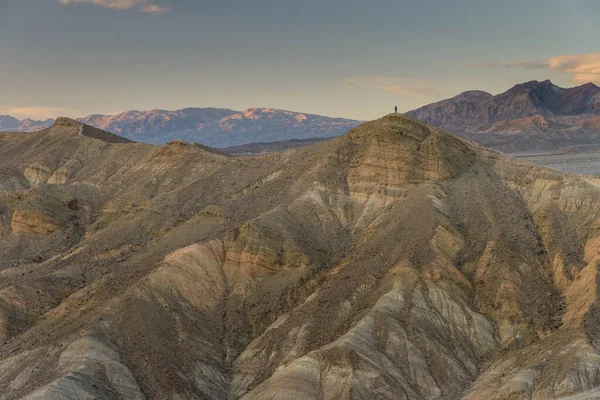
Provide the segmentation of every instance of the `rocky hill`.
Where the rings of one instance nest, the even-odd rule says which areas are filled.
[[[344,136],[303,148],[253,157],[232,157],[202,146],[175,141],[159,147],[127,141],[69,119],[60,119],[51,128],[33,134],[0,134],[0,359],[0,391],[3,399],[164,399],[169,398],[202,399],[542,399],[592,395],[600,383],[599,298],[600,188],[590,181],[522,162],[463,140],[409,117],[391,115],[355,128]]]
[[[428,105],[406,114],[412,117],[417,118],[459,135],[475,140],[485,145],[507,151],[553,150],[564,146],[594,143],[600,139],[600,87],[590,83],[577,87],[567,89],[558,87],[547,80],[542,82],[534,81],[517,85],[506,92],[495,96],[485,92],[473,91],[463,93],[453,98]]]

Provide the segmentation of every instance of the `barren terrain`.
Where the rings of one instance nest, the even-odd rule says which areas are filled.
[[[235,157],[201,146],[175,141],[159,147],[133,142],[68,119],[58,119],[53,127],[33,134],[0,134],[0,377],[0,399],[469,399],[545,399],[594,394],[600,384],[598,269],[600,250],[600,189],[594,181],[533,165],[460,139],[417,120],[396,114],[360,126],[339,138],[298,149],[252,157]]]

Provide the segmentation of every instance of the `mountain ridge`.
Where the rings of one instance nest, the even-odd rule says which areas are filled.
[[[339,136],[360,123],[359,121],[349,119],[328,117],[319,115],[267,108],[252,108],[242,111],[214,108],[190,108],[172,111],[157,109],[146,111],[131,110],[113,115],[93,114],[76,120],[84,123],[119,135],[132,140],[155,144],[163,144],[173,140],[196,142],[212,147],[229,147],[264,141],[276,141],[296,139],[313,139]],[[35,132],[52,126],[53,120],[42,121],[19,120],[7,116],[4,120],[0,119],[0,131],[12,131]]]
[[[549,150],[572,144],[584,144],[600,138],[600,125],[595,121],[600,113],[600,87],[592,83],[569,88],[562,88],[555,85],[549,80],[543,81],[530,81],[516,85],[504,92],[494,96],[484,92],[470,91],[462,93],[452,98],[434,103],[406,113],[408,115],[486,145],[505,151]]]
[[[18,132],[32,132],[41,130],[51,126],[54,121],[55,120],[49,119],[42,121],[35,120],[28,118],[23,120],[19,120],[9,115],[0,115],[0,132],[5,132],[9,131]]]
[[[405,114],[482,144],[505,152],[546,151],[593,144],[600,138],[600,87],[592,83],[570,88],[562,88],[555,85],[549,80],[520,83],[502,93],[495,95],[479,90],[466,91],[452,98],[421,107]],[[194,142],[217,148],[232,148],[236,151],[247,152],[239,146],[250,145],[250,153],[262,147],[257,143],[278,142],[272,146],[262,146],[263,149],[282,149],[296,147],[303,143],[289,140],[315,140],[342,135],[361,121],[265,108],[252,108],[242,111],[213,108],[185,108],[171,111],[157,109],[146,111],[131,110],[114,115],[104,115],[94,114],[77,120],[133,140],[156,144],[162,144],[174,140]],[[18,121],[11,117],[0,117],[0,130],[12,130],[18,124],[23,131],[33,131],[50,126],[52,121]]]

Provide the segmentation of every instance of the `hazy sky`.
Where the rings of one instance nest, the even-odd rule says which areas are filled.
[[[301,1],[273,0],[0,0],[0,114],[39,118],[63,115],[78,117],[94,113],[115,113],[130,109],[171,109],[209,106],[238,109],[266,107],[361,119],[372,119],[389,112],[396,103],[401,110],[407,110],[475,88],[499,94],[518,82],[549,79],[563,87],[590,81],[600,82],[600,0],[513,0],[493,1],[307,0]]]

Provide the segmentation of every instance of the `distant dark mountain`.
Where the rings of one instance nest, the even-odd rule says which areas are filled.
[[[7,115],[0,115],[0,131],[31,132],[38,131],[50,127],[54,121],[50,119],[43,121],[37,121],[30,119],[26,119],[21,121],[11,116]]]
[[[592,83],[568,89],[559,87],[548,80],[542,82],[532,81],[517,85],[505,92],[496,96],[480,91],[469,91],[452,98],[428,105],[406,113],[412,117],[417,118],[454,133],[477,141],[485,145],[507,151],[547,150],[568,145],[589,143],[600,140],[600,88]]]
[[[0,115],[0,130],[5,130],[14,129],[19,126],[20,122],[19,120],[11,116],[7,115]]]

